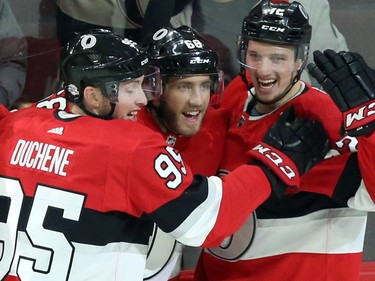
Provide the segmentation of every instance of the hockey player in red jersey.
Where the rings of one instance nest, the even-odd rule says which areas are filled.
[[[139,121],[159,132],[162,133],[167,143],[180,151],[186,161],[192,167],[194,172],[206,175],[212,175],[217,173],[222,156],[222,151],[229,120],[229,111],[221,109],[216,111],[212,106],[213,100],[218,100],[223,90],[223,73],[219,69],[219,63],[218,54],[211,50],[197,33],[189,27],[182,26],[175,29],[167,27],[160,29],[154,33],[148,45],[150,64],[160,69],[163,87],[163,94],[153,99],[140,113]],[[203,156],[197,160],[196,154]],[[200,153],[204,153],[205,157]]]
[[[298,114],[307,118],[316,118],[321,121],[329,136],[331,149],[326,160],[315,167],[301,178],[300,192],[296,194],[280,194],[272,196],[257,208],[255,213],[254,230],[247,225],[224,241],[220,247],[207,249],[202,252],[196,271],[196,280],[244,280],[261,281],[278,280],[301,281],[313,279],[317,281],[339,280],[344,281],[358,280],[361,262],[367,215],[366,211],[374,208],[374,202],[366,200],[369,193],[356,192],[362,190],[363,184],[358,165],[356,149],[357,139],[350,136],[341,136],[341,114],[328,95],[300,80],[300,75],[307,58],[311,33],[308,16],[300,3],[275,3],[263,0],[253,7],[243,22],[241,37],[239,43],[238,59],[241,64],[242,76],[233,81],[226,90],[243,91],[241,92],[224,92],[224,95],[237,96],[245,103],[235,106],[245,109],[232,120],[228,133],[222,166],[223,174],[231,171],[248,160],[243,156],[245,151],[256,144],[264,133],[287,107],[293,105]]]
[[[200,174],[208,176],[217,174],[221,160],[226,134],[229,124],[229,111],[222,109],[214,109],[211,105],[213,100],[218,100],[222,92],[223,74],[218,68],[219,62],[218,55],[208,47],[200,36],[188,26],[182,26],[175,29],[168,27],[163,28],[155,32],[149,40],[148,47],[151,64],[160,69],[163,87],[163,94],[149,102],[147,106],[138,115],[138,121],[160,133],[168,144],[178,150],[184,160],[189,166],[194,174]],[[146,267],[151,270],[146,277],[150,280],[160,280],[173,269],[170,280],[178,280],[182,254],[182,245],[169,238],[157,228]],[[173,251],[173,256],[169,251]]]
[[[0,218],[2,247],[0,280],[143,280],[148,246],[154,223],[182,243],[194,246],[215,246],[241,226],[252,210],[274,192],[289,185],[298,187],[301,176],[326,154],[327,137],[320,123],[295,116],[291,107],[265,135],[261,144],[265,149],[249,150],[261,160],[240,167],[223,179],[192,174],[191,169],[185,165],[179,152],[166,144],[164,139],[158,133],[132,120],[105,120],[123,101],[121,87],[121,82],[144,77],[147,56],[135,43],[109,35],[107,48],[101,48],[101,34],[88,34],[78,38],[76,43],[68,46],[68,53],[63,63],[65,74],[73,73],[76,79],[69,82],[68,99],[72,102],[71,113],[62,110],[31,107],[9,113],[0,122],[0,188],[1,214]],[[108,50],[112,46],[122,46],[111,54]],[[141,88],[136,86],[132,93],[137,95]],[[131,104],[122,109],[126,112],[133,108]],[[86,89],[94,86],[98,91]],[[293,173],[285,173],[285,169]]]

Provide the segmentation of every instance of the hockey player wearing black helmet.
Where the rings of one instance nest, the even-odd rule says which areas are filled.
[[[295,1],[290,4],[287,2],[274,3],[270,1],[262,1],[255,6],[243,20],[242,33],[239,38],[237,58],[241,66],[242,77],[249,86],[254,88],[250,92],[254,97],[254,101],[257,101],[256,109],[263,113],[271,111],[295,95],[300,88],[299,81],[302,70],[306,64],[311,36],[311,27],[308,20],[308,16],[301,4]],[[246,72],[250,73],[251,86],[247,77]]]
[[[209,47],[199,34],[189,27],[183,26],[176,28],[164,27],[154,33],[148,40],[148,51],[151,65],[159,68],[162,78],[163,94],[149,102],[147,107],[140,111],[138,121],[162,134],[166,142],[179,151],[194,173],[198,173],[208,176],[216,174],[221,160],[229,119],[229,113],[222,109],[214,109],[212,105],[219,100],[223,87],[223,74],[219,67],[218,54]],[[170,275],[170,278],[178,278],[181,263],[182,245],[167,237],[159,229],[153,241],[154,245],[147,263],[148,273],[146,277],[150,280],[159,280],[160,276]],[[170,266],[175,263],[175,267]],[[167,272],[173,270],[172,273]]]
[[[223,89],[223,75],[219,68],[219,62],[218,55],[208,47],[200,36],[193,30],[189,27],[183,26],[175,29],[168,27],[163,28],[155,32],[149,42],[148,48],[151,64],[159,68],[161,73],[163,88],[163,96],[152,100],[149,105],[149,109],[164,132],[169,132],[177,135],[190,136],[194,135],[199,131],[208,108],[208,106],[212,100],[217,100]]]
[[[284,116],[289,107],[293,105],[296,116],[320,120],[330,138],[330,150],[326,159],[301,177],[300,192],[292,194],[287,188],[285,193],[275,194],[262,203],[255,211],[253,223],[246,224],[233,235],[225,240],[220,247],[203,250],[197,266],[195,280],[200,281],[212,280],[217,281],[247,280],[256,281],[283,280],[293,281],[310,280],[313,275],[315,281],[339,280],[344,281],[358,280],[358,274],[360,269],[367,215],[364,211],[374,207],[374,203],[368,201],[368,191],[362,192],[361,175],[356,157],[356,139],[341,136],[342,114],[327,94],[311,86],[299,78],[307,58],[311,32],[308,16],[300,3],[295,2],[261,0],[255,5],[244,19],[239,43],[238,58],[242,68],[242,78],[236,78],[225,89],[223,96],[246,98],[237,107],[238,112],[234,112],[230,127],[226,136],[226,142],[220,170],[221,174],[231,174],[234,169],[249,160],[244,154],[259,141],[266,130],[270,128],[280,115]],[[285,138],[292,139],[293,135],[285,134]],[[302,151],[297,152],[303,160],[304,156]],[[306,138],[307,142],[314,138]]]
[[[156,95],[161,93],[161,82],[158,68],[150,67],[146,50],[131,40],[121,37],[110,31],[102,29],[94,29],[77,36],[66,45],[62,54],[60,69],[61,79],[63,83],[63,90],[35,104],[39,107],[52,107],[104,119],[123,119],[136,120],[137,113],[146,104],[148,99],[152,99]]]

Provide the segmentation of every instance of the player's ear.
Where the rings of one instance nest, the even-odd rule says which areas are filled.
[[[86,108],[90,111],[95,111],[100,105],[101,98],[101,94],[99,90],[91,86],[86,86],[83,91],[83,101],[85,105]]]

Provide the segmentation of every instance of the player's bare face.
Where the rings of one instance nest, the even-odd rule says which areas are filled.
[[[137,115],[139,111],[142,107],[146,105],[147,101],[144,93],[142,87],[143,76],[126,82],[121,82],[119,86],[118,103],[116,103],[115,112],[114,110],[113,118],[118,119],[126,119],[136,121],[137,119]]]
[[[301,65],[301,61],[295,59],[295,51],[293,47],[267,44],[262,42],[254,41],[248,41],[248,47],[246,57],[246,65],[250,73],[252,81],[256,91],[257,99],[262,102],[271,103],[279,98],[287,90]],[[277,102],[281,104],[296,93],[291,90],[283,99]]]
[[[162,122],[168,130],[176,134],[187,136],[191,136],[195,134],[199,131],[208,107],[210,99],[211,80],[208,75],[198,75],[196,76],[192,76],[174,77],[170,78],[167,86],[161,98],[160,110],[162,111]]]

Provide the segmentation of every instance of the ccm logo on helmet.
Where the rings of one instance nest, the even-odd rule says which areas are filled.
[[[195,58],[190,60],[190,64],[206,64],[210,63],[210,59],[203,59],[199,58]]]
[[[267,25],[263,25],[262,24],[261,29],[266,30],[268,30],[274,32],[279,32],[283,33],[285,30],[285,28],[283,28],[272,26]]]

